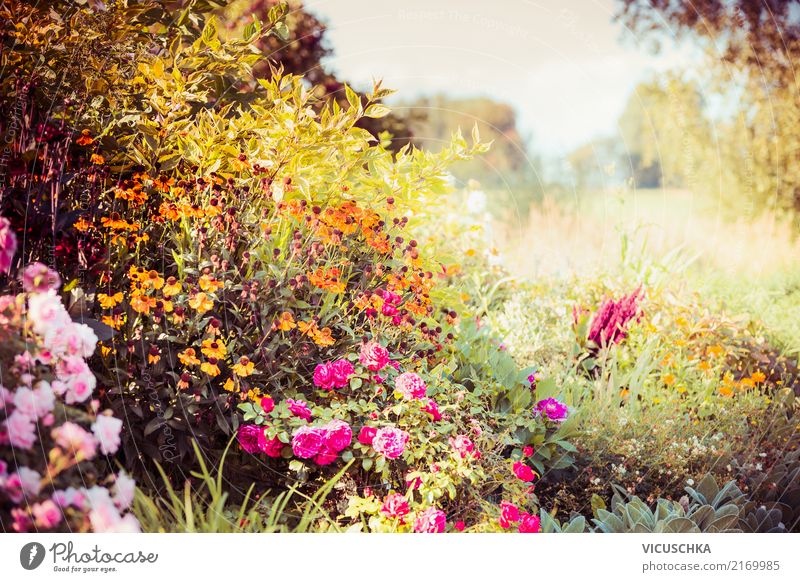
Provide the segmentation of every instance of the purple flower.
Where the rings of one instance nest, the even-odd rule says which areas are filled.
[[[535,408],[537,413],[553,421],[560,422],[566,419],[568,415],[568,407],[564,404],[554,398],[546,398],[536,403]]]

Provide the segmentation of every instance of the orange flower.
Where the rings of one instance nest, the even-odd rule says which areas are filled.
[[[277,329],[284,331],[289,331],[297,326],[294,319],[292,314],[289,312],[283,312],[279,317],[277,324]]]
[[[235,388],[235,384],[233,380],[234,379],[228,378],[225,382],[223,386],[223,389],[229,392],[233,392]]]
[[[151,309],[155,307],[156,302],[155,298],[150,297],[140,294],[136,294],[131,297],[130,302],[131,308],[138,313],[149,315]]]
[[[212,275],[205,274],[200,277],[199,284],[200,288],[204,291],[210,292],[214,292],[224,287],[224,283],[220,282]]]
[[[235,374],[241,377],[246,377],[251,375],[255,372],[254,363],[244,356],[239,359],[238,363],[232,366],[232,369]]]
[[[92,154],[90,159],[91,163],[95,164],[96,165],[101,165],[105,163],[105,160],[103,156],[99,154],[93,153],[95,154]]]
[[[205,339],[202,343],[201,351],[206,357],[220,359],[224,358],[227,353],[227,348],[221,340]]]
[[[123,292],[118,292],[112,295],[108,295],[101,293],[97,294],[97,298],[100,304],[103,309],[108,309],[112,308],[120,303],[123,299]]]
[[[161,360],[160,352],[159,348],[154,345],[150,347],[148,354],[148,363],[152,364],[156,364]]]
[[[165,297],[172,297],[178,294],[181,290],[181,282],[174,277],[170,276],[167,280],[162,291]]]
[[[307,322],[301,321],[297,323],[297,327],[303,335],[312,335],[318,330],[316,322],[312,320]]]
[[[160,191],[164,192],[168,192],[170,188],[174,183],[174,178],[168,178],[162,173],[158,178],[154,180],[154,186]]]
[[[214,303],[205,292],[199,292],[201,293],[196,293],[193,297],[189,299],[189,306],[198,311],[198,313],[202,314],[213,309]]]
[[[201,365],[201,370],[210,376],[214,377],[220,374],[220,370],[217,364],[217,359],[213,358],[209,358],[209,360]]]
[[[95,140],[92,138],[88,129],[83,129],[80,136],[77,139],[75,143],[80,146],[84,146],[91,145]]]
[[[120,330],[126,319],[126,316],[123,314],[116,314],[108,316],[102,316],[101,320],[104,324],[109,326],[116,330]]]
[[[190,347],[185,349],[184,351],[178,354],[178,358],[181,363],[186,366],[191,366],[200,364],[200,360],[196,357],[196,353],[195,349]]]
[[[324,347],[333,345],[336,343],[332,335],[332,330],[328,327],[316,331],[312,336],[313,339],[316,344]]]
[[[342,293],[345,289],[346,283],[340,279],[340,270],[335,267],[327,269],[321,267],[315,271],[308,274],[309,281],[314,285],[319,288],[325,289],[333,293]]]
[[[83,232],[88,231],[91,226],[91,223],[87,221],[83,218],[79,218],[73,225],[78,231]]]
[[[754,383],[762,383],[766,380],[766,376],[762,371],[758,370],[752,374],[751,378]]]
[[[161,289],[164,284],[164,279],[154,270],[150,270],[142,281],[145,285],[151,287],[155,289]]]
[[[662,379],[663,383],[667,386],[672,386],[675,382],[675,376],[671,373],[667,373],[669,374],[664,375]]]

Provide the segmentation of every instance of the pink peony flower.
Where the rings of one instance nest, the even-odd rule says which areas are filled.
[[[409,514],[410,510],[407,499],[402,495],[397,493],[393,493],[386,496],[380,511],[389,518],[402,519]]]
[[[52,436],[58,446],[62,448],[65,453],[72,454],[80,460],[89,460],[95,457],[97,444],[94,437],[77,424],[70,422],[66,422],[52,431]]]
[[[453,450],[463,459],[467,458],[467,456],[474,456],[474,443],[465,435],[458,435],[455,437],[449,437],[448,441]]]
[[[133,500],[135,492],[135,480],[130,477],[123,470],[116,476],[115,483],[115,494],[113,499],[116,506],[121,510],[129,508]]]
[[[424,381],[418,374],[411,372],[406,372],[399,375],[395,380],[395,389],[402,394],[405,399],[409,400],[416,399],[420,399],[424,397],[427,391],[427,387]]]
[[[516,477],[525,482],[532,482],[535,478],[535,472],[527,464],[518,461],[514,463],[513,467],[513,471]]]
[[[415,533],[440,533],[444,532],[446,525],[446,516],[444,512],[434,507],[431,507],[417,514],[414,524],[413,529]]]
[[[17,240],[12,228],[11,223],[4,217],[0,217],[0,274],[5,274],[9,273],[17,247]]]
[[[384,427],[378,429],[373,440],[372,445],[373,449],[380,454],[389,459],[394,459],[400,457],[404,451],[410,435],[404,431],[394,427]]]
[[[59,274],[40,262],[34,262],[27,265],[23,272],[22,281],[24,291],[31,293],[44,293],[50,290],[57,290],[61,284]]]
[[[518,529],[519,533],[539,533],[541,530],[540,518],[536,515],[532,515],[524,512],[520,513],[519,527]]]
[[[305,459],[309,459],[317,455],[321,450],[325,442],[326,433],[323,429],[307,426],[299,427],[294,433],[291,445],[295,456]]]
[[[115,453],[119,449],[120,443],[120,434],[122,427],[122,420],[107,414],[98,415],[91,428],[100,447],[101,452],[106,455]]]
[[[348,423],[341,420],[335,419],[326,424],[323,428],[325,431],[325,445],[332,451],[337,453],[345,449],[351,444],[352,438],[352,430]]]
[[[553,421],[560,422],[566,419],[568,415],[568,407],[554,398],[546,398],[536,403],[535,410],[541,415]]]
[[[13,447],[24,449],[30,449],[36,440],[36,426],[33,418],[18,410],[14,410],[7,418],[4,424],[9,444]]]
[[[240,446],[246,453],[253,454],[259,452],[259,438],[263,438],[263,428],[253,424],[243,424],[239,426],[237,433],[237,439]]]
[[[332,370],[334,381],[334,386],[337,388],[342,388],[348,385],[351,376],[355,373],[355,369],[351,362],[345,359],[340,359],[328,365]]]
[[[294,400],[289,398],[285,400],[290,411],[294,416],[308,421],[312,418],[312,414],[308,406],[307,402],[300,400]]]
[[[375,436],[377,431],[376,427],[363,426],[360,431],[357,438],[358,442],[365,445],[372,445]]]
[[[435,400],[428,398],[426,405],[421,409],[431,415],[434,421],[438,421],[441,420],[442,416],[437,403]]]
[[[511,523],[518,522],[520,518],[520,513],[518,507],[511,503],[506,501],[501,501],[501,514],[499,520],[499,522],[502,528],[507,529],[510,527]]]
[[[274,400],[270,396],[266,396],[260,399],[260,405],[262,409],[265,414],[269,414],[275,407]]]
[[[258,434],[258,449],[269,457],[276,458],[281,457],[284,444],[277,436],[271,439],[267,439],[266,436],[265,430],[261,429]]]
[[[389,355],[387,350],[377,342],[371,341],[362,345],[359,357],[360,362],[371,371],[379,371],[389,364]]]
[[[34,504],[31,508],[35,523],[37,527],[45,529],[52,529],[61,522],[62,516],[60,508],[51,500],[46,500],[45,502]]]

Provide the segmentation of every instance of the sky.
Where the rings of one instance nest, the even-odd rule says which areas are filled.
[[[306,0],[307,9],[328,23],[327,39],[334,52],[325,65],[360,89],[368,88],[374,78],[384,79],[384,86],[398,90],[400,100],[407,101],[421,95],[443,92],[455,96],[488,96],[515,106],[522,134],[530,136],[532,149],[546,156],[561,156],[597,136],[616,134],[616,123],[635,84],[658,72],[688,64],[697,54],[667,41],[658,55],[649,50],[652,42],[639,42],[621,24],[611,21],[616,5],[615,0],[402,0]]]

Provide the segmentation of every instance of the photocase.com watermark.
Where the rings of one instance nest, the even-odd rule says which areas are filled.
[[[34,570],[43,564],[47,555],[51,557],[53,571],[58,572],[87,573],[110,573],[118,571],[117,566],[129,564],[153,564],[158,560],[159,554],[151,552],[147,553],[140,550],[111,552],[102,550],[96,543],[89,551],[76,550],[72,541],[64,543],[60,542],[52,544],[48,550],[39,542],[29,542],[20,549],[20,564],[26,570]]]

